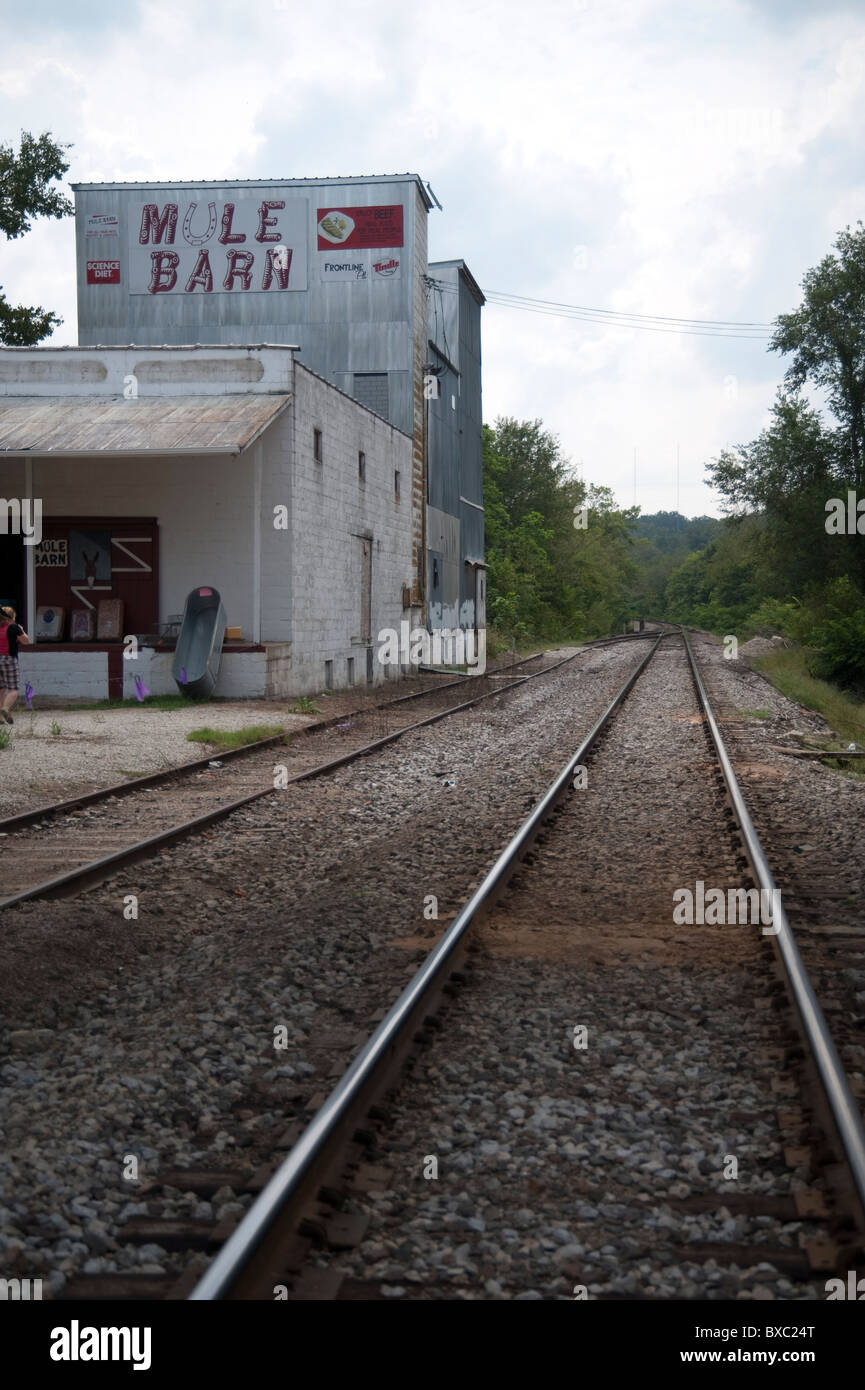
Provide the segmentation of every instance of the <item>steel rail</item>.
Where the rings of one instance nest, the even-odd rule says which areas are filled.
[[[686,631],[681,629],[701,707],[705,717],[741,833],[746,853],[760,889],[771,895],[773,941],[783,968],[836,1130],[853,1179],[858,1200],[861,1229],[865,1229],[865,1131],[858,1108],[849,1088],[843,1066],[799,951],[771,872],[737,779]]]
[[[142,861],[265,797],[283,789],[269,786],[222,804],[188,821],[179,824],[36,885],[0,899],[0,912],[29,900],[68,896],[89,886],[96,886],[122,866]],[[550,673],[579,656],[581,648],[572,654],[530,675],[517,677],[493,690],[445,709],[287,779],[285,786],[317,778],[371,754],[413,732],[441,721],[453,714],[464,711]]]
[[[315,1173],[333,1157],[327,1153],[331,1142],[347,1132],[369,1101],[367,1097],[379,1073],[394,1061],[399,1044],[405,1045],[406,1035],[443,976],[479,909],[490,905],[554,806],[563,797],[573,774],[634,685],[666,634],[661,633],[506,846],[482,881],[348,1069],[188,1297],[194,1302],[253,1296],[249,1289],[263,1286],[264,1275],[279,1271],[279,1246],[300,1218],[303,1205],[321,1184]],[[258,1256],[268,1265],[265,1271],[252,1273],[251,1268]]]
[[[73,811],[112,797],[117,798],[206,769],[216,756],[221,763],[238,759],[265,748],[285,743],[292,733],[283,731],[232,749],[228,749],[183,763],[171,768],[129,779],[23,812],[0,819],[0,834],[14,833],[47,817]],[[537,659],[545,654],[541,652],[521,659],[505,668],[467,677],[389,700],[317,721],[292,732],[299,737],[308,737],[342,722],[375,713],[387,712],[391,707],[430,696],[436,697],[443,691],[461,685],[464,679],[484,679],[489,675],[505,675],[507,671]]]

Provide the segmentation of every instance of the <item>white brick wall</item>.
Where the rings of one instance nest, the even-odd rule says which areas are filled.
[[[272,646],[269,652],[225,655],[217,695],[283,695],[317,692],[325,685],[325,661],[333,662],[333,687],[347,685],[347,661],[354,660],[354,684],[366,684],[367,647],[356,640],[361,636],[361,536],[372,542],[371,633],[376,683],[397,671],[385,671],[377,662],[377,634],[384,628],[400,629],[403,585],[412,585],[412,440],[296,361],[292,365],[293,403],[242,456],[33,458],[34,495],[42,499],[44,516],[155,517],[159,525],[159,621],[182,611],[189,591],[205,583],[215,586],[222,596],[229,624],[242,627],[245,639]],[[61,654],[32,660],[51,663],[56,692],[105,698],[108,669],[104,654],[70,653],[68,681],[60,676]],[[146,671],[143,654],[138,663],[124,663],[124,689],[131,697],[136,673],[155,694],[174,690],[169,657],[149,657]],[[0,460],[0,496],[22,496],[23,463],[12,458]],[[313,428],[323,431],[323,464],[313,461]],[[288,530],[274,528],[274,507],[288,507]],[[291,355],[282,351],[266,364],[272,372],[284,370]],[[256,631],[256,554],[259,558],[260,636]],[[129,365],[119,352],[110,365],[115,376]],[[358,474],[358,451],[366,455],[365,482]],[[394,495],[394,471],[401,473],[400,497]],[[86,663],[98,658],[103,676]],[[158,358],[160,349],[147,349],[147,358]],[[54,384],[56,395],[72,389]]]
[[[371,631],[375,653],[377,632],[387,627],[398,629],[402,616],[402,586],[412,581],[411,516],[410,517],[412,440],[296,362],[294,370],[294,462],[291,503],[293,560],[292,633],[292,688],[302,694],[324,688],[325,661],[333,661],[333,687],[345,686],[348,658],[355,658],[355,684],[366,682],[366,646],[351,643],[361,631],[361,537],[365,532],[372,536],[372,570]],[[323,436],[323,464],[316,464],[313,455],[313,429],[320,428]],[[358,474],[358,450],[366,454],[366,482],[361,484]],[[383,681],[387,672],[374,660],[374,681]],[[401,473],[401,496],[394,496],[394,471]]]
[[[215,694],[216,698],[261,698],[265,697],[267,652],[241,652],[223,651]],[[151,648],[141,648],[135,660],[124,661],[124,677],[123,692],[125,700],[136,698],[135,677],[139,676],[152,695],[177,695],[179,691],[172,674],[173,652],[156,651]]]
[[[35,697],[64,700],[77,699],[97,701],[108,698],[108,654],[104,652],[60,652],[35,655],[22,647],[19,651],[19,677],[20,691],[19,700],[23,702],[25,686],[28,681],[32,684]]]

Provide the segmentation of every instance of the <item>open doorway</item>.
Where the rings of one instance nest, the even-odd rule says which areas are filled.
[[[10,605],[15,609],[22,626],[27,627],[29,616],[26,612],[26,580],[23,535],[5,535],[0,537],[0,605]]]

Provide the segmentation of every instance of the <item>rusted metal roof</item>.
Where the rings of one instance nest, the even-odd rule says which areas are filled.
[[[0,397],[0,453],[24,453],[32,455],[82,456],[97,453],[124,454],[192,454],[211,453],[239,455],[265,431],[289,404],[290,395],[251,394],[145,397],[133,400],[91,397]]]

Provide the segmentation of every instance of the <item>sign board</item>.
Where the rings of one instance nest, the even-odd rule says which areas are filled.
[[[86,220],[85,232],[87,236],[102,237],[119,237],[119,217],[114,214],[90,214]]]
[[[35,566],[45,568],[62,568],[68,565],[68,544],[67,539],[57,539],[43,539],[36,548],[35,555]]]
[[[87,285],[102,284],[120,284],[120,260],[86,260],[86,281]]]
[[[349,249],[402,247],[404,243],[403,218],[403,206],[397,205],[317,209],[318,250],[328,251],[338,247]]]
[[[352,256],[326,255],[321,258],[319,265],[320,279],[324,282],[366,282],[400,278],[401,258],[386,252],[378,253],[361,253]]]
[[[132,202],[129,213],[129,288],[132,295],[176,294],[180,295],[294,291],[307,289],[308,200],[284,195],[278,187],[269,187],[249,198],[241,189],[222,199],[213,198],[212,191],[181,190],[154,201]]]

